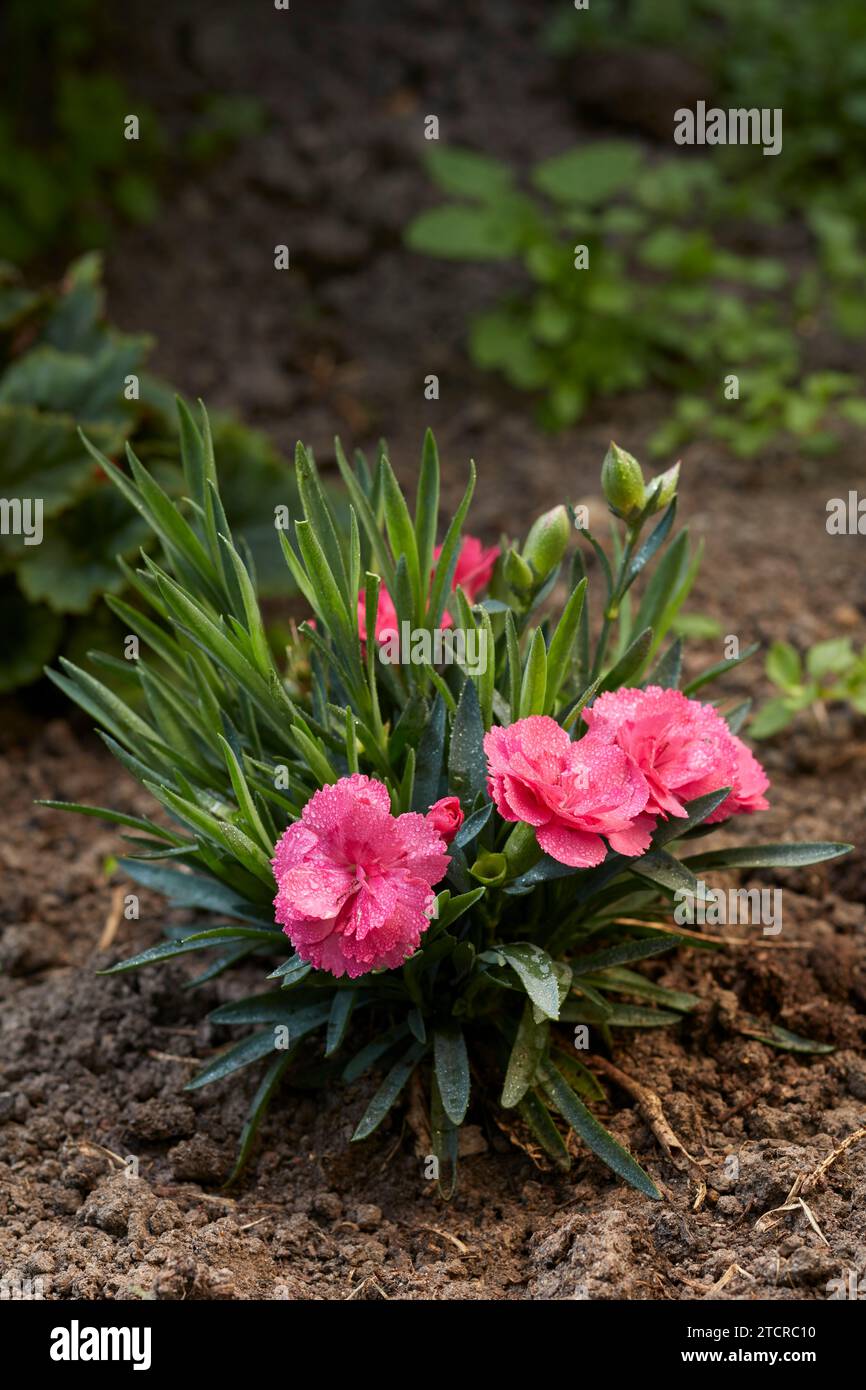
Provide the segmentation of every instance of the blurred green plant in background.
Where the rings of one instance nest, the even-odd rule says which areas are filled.
[[[16,56],[14,63],[7,63],[0,103],[0,258],[23,263],[63,242],[65,250],[105,245],[115,216],[139,222],[153,217],[158,207],[155,167],[165,151],[165,134],[149,109],[133,99],[118,80],[92,63],[99,26],[99,8],[94,0],[8,0],[2,23],[5,52]],[[123,119],[131,113],[139,116],[139,140],[126,140]]]
[[[134,557],[149,531],[94,465],[78,434],[82,426],[108,457],[119,458],[130,441],[173,497],[182,489],[172,390],[145,370],[151,339],[118,332],[105,322],[100,258],[94,252],[73,264],[59,288],[28,290],[12,267],[0,265],[0,498],[42,499],[45,537],[39,545],[26,545],[23,537],[4,535],[0,552],[0,614],[5,639],[0,656],[0,693],[39,679],[44,665],[61,649],[79,658],[96,639],[105,641],[109,620],[91,614],[103,593],[121,621],[125,613],[118,597],[130,584],[129,572],[118,571],[116,557]],[[263,435],[224,417],[215,417],[213,429],[225,466],[224,498],[235,529],[255,555],[271,561],[259,580],[264,593],[272,592],[276,575],[286,591],[281,568],[272,557],[274,505],[291,505],[297,494],[286,466]]]
[[[866,645],[858,655],[849,638],[832,638],[815,644],[806,654],[805,661],[791,644],[779,640],[772,644],[767,655],[765,670],[768,677],[781,693],[763,706],[749,724],[749,734],[757,738],[770,737],[785,728],[803,711],[811,710],[820,727],[827,726],[827,704],[845,703],[858,714],[866,715]]]
[[[722,166],[741,175],[747,163],[757,175],[751,194],[766,207],[774,199],[796,208],[819,205],[843,207],[860,219],[866,211],[866,172],[861,155],[866,132],[866,8],[858,0],[710,0],[594,0],[587,10],[577,11],[571,3],[562,3],[546,29],[545,46],[564,58],[582,50],[615,52],[623,47],[664,48],[701,67],[712,84],[709,103],[725,107],[781,108],[784,113],[784,158],[755,160],[753,151],[732,145],[718,152]]]
[[[159,212],[159,190],[180,154],[188,161],[205,162],[223,155],[238,141],[263,129],[266,115],[254,97],[214,94],[202,98],[182,140],[171,139],[158,115],[106,70],[104,7],[96,0],[7,0],[0,22],[0,44],[15,62],[6,62],[0,100],[0,259],[22,264],[62,248],[63,254],[107,246],[116,223],[146,223]],[[131,114],[138,118],[137,139],[127,139],[125,121]]]
[[[508,165],[467,149],[432,148],[426,161],[432,179],[451,200],[418,215],[407,229],[407,244],[420,252],[456,260],[519,261],[530,281],[469,323],[469,352],[478,366],[500,372],[512,386],[539,394],[541,422],[554,430],[574,423],[592,399],[656,384],[678,392],[672,417],[651,440],[654,451],[663,455],[698,434],[721,439],[740,455],[753,455],[782,433],[794,436],[807,451],[824,452],[837,441],[831,425],[840,417],[862,425],[866,409],[857,376],[833,371],[804,375],[799,324],[831,310],[846,313],[850,332],[860,330],[852,284],[859,258],[838,218],[825,214],[822,243],[835,268],[832,280],[815,264],[795,275],[778,257],[736,254],[726,247],[741,199],[711,159],[671,158],[653,163],[635,142],[608,140],[589,143],[542,162],[531,169],[526,193]],[[738,396],[725,399],[726,377],[736,377]],[[861,285],[860,312],[866,315]]]

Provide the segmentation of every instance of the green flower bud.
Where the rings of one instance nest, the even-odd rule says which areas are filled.
[[[647,489],[648,494],[655,486],[660,485],[652,510],[654,513],[664,510],[676,495],[680,469],[679,460],[674,466],[652,479]]]
[[[611,442],[603,462],[601,473],[601,483],[606,500],[616,515],[627,521],[636,519],[645,504],[645,486],[641,466],[634,457]]]
[[[507,874],[507,864],[504,854],[484,851],[478,857],[470,869],[470,873],[479,882],[488,887],[498,886],[505,881]]]
[[[526,561],[511,547],[506,554],[503,569],[505,579],[510,588],[520,595],[529,593],[532,589],[535,581],[533,573]]]
[[[523,558],[532,568],[536,576],[543,577],[549,574],[563,558],[570,539],[571,527],[567,510],[564,505],[559,505],[539,517],[532,525],[523,550]]]
[[[517,822],[504,845],[504,854],[508,869],[508,878],[515,878],[528,870],[541,858],[542,853],[538,845],[534,828],[525,822]]]

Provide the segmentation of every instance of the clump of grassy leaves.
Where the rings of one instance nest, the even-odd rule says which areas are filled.
[[[617,1175],[651,1198],[660,1196],[653,1179],[593,1113],[604,1092],[574,1040],[575,1025],[586,1026],[596,1048],[611,1048],[620,1029],[677,1026],[699,1001],[687,992],[663,987],[641,974],[641,964],[685,943],[670,921],[677,890],[697,891],[697,875],[731,867],[788,867],[832,858],[849,848],[839,843],[753,845],[708,853],[693,846],[727,787],[690,802],[687,818],[660,823],[649,851],[636,859],[610,852],[598,868],[574,869],[544,855],[525,866],[488,794],[483,737],[491,726],[542,713],[577,731],[582,708],[599,692],[647,682],[678,688],[682,682],[682,639],[669,634],[693,582],[699,557],[686,530],[675,531],[676,496],[644,536],[661,496],[658,482],[626,525],[613,521],[611,549],[583,531],[596,563],[591,585],[580,547],[568,557],[569,525],[542,526],[502,554],[486,599],[472,604],[451,582],[475,485],[474,467],[458,509],[443,528],[438,559],[439,461],[432,435],[425,439],[413,507],[398,484],[384,446],[374,464],[336,452],[350,502],[348,523],[335,516],[309,450],[297,446],[298,509],[293,527],[273,539],[316,620],[296,635],[285,660],[276,660],[265,633],[254,575],[224,513],[209,425],[181,410],[181,450],[187,503],[180,509],[133,454],[130,475],[115,467],[91,444],[92,457],[149,526],[154,542],[134,577],[140,605],[124,615],[143,643],[135,669],[143,703],[133,707],[106,681],[64,661],[52,679],[93,717],[106,744],[168,816],[158,820],[100,808],[68,807],[119,824],[130,847],[121,867],[133,880],[164,893],[170,904],[208,914],[195,925],[166,927],[166,939],[111,969],[122,973],[190,954],[208,959],[194,987],[245,961],[261,965],[262,989],[215,1009],[213,1023],[243,1034],[207,1060],[190,1088],[231,1081],[248,1065],[262,1068],[242,1137],[237,1172],[248,1157],[264,1113],[282,1079],[328,1087],[351,1085],[375,1069],[380,1079],[353,1133],[359,1142],[377,1130],[415,1073],[429,1097],[432,1156],[443,1192],[454,1189],[460,1129],[472,1102],[499,1109],[504,1125],[520,1128],[563,1169],[571,1165],[568,1130]],[[450,865],[419,949],[400,967],[348,979],[316,970],[294,953],[273,918],[272,847],[318,788],[359,770],[385,783],[395,812],[426,810],[442,794],[458,795],[466,819],[449,847]],[[433,631],[448,605],[454,627],[486,633],[490,654],[484,670],[385,665],[358,637],[357,599],[362,592],[371,634],[382,584],[393,598],[399,620]],[[768,1027],[761,1033],[772,1046],[807,1051],[821,1046]],[[693,695],[747,654],[698,674],[682,688]],[[692,949],[717,950],[719,939],[689,933]],[[746,712],[741,705],[726,716],[735,730]],[[566,579],[564,601],[552,600],[559,578]]]

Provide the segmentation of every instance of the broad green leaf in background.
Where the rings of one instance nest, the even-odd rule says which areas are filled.
[[[593,141],[585,147],[578,147],[544,161],[533,170],[532,181],[539,190],[559,202],[594,206],[606,200],[613,194],[628,188],[637,175],[642,158],[639,146],[625,141]]]
[[[498,160],[465,148],[442,146],[435,146],[428,151],[425,160],[428,171],[437,185],[446,193],[481,200],[493,200],[508,192],[513,183],[513,174],[509,166]]]
[[[75,418],[58,415],[42,415],[33,409],[0,404],[0,496],[6,499],[40,498],[43,503],[43,516],[47,520],[80,495],[91,476],[93,463],[79,437]],[[102,451],[110,453],[122,447],[124,435],[122,430],[101,425],[91,428],[91,437]]]
[[[131,419],[130,403],[123,396],[125,377],[137,373],[152,345],[150,339],[114,335],[93,355],[64,352],[48,345],[35,348],[12,363],[0,379],[0,406],[25,406],[59,415],[68,415],[81,425],[105,424],[121,427]]]
[[[406,235],[407,244],[414,250],[450,259],[467,260],[503,260],[514,256],[521,246],[520,225],[501,207],[484,204],[480,205],[447,205],[431,209],[419,215],[410,226]]]
[[[44,603],[58,613],[84,614],[92,608],[100,594],[121,592],[126,580],[117,565],[117,555],[133,556],[150,533],[146,523],[133,512],[114,489],[103,485],[90,492],[65,510],[60,520],[47,522],[43,542],[39,546],[23,547],[17,569],[21,589],[32,603]]]
[[[856,661],[850,638],[833,638],[815,644],[807,654],[807,671],[814,680],[822,681],[829,676],[838,676],[844,674]]]
[[[774,683],[785,689],[798,686],[802,680],[802,664],[798,653],[788,642],[776,641],[770,647],[766,661],[766,671],[768,676]]]

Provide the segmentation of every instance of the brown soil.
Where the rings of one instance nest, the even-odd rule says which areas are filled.
[[[866,1014],[864,729],[839,713],[821,735],[808,723],[762,752],[773,780],[772,810],[735,832],[753,839],[846,838],[859,847],[849,858],[785,876],[783,947],[761,940],[714,955],[686,951],[645,968],[659,982],[697,992],[702,1006],[677,1029],[618,1034],[614,1062],[659,1095],[667,1120],[704,1171],[707,1195],[667,1158],[629,1095],[610,1083],[601,1116],[655,1177],[667,1200],[649,1204],[582,1152],[567,1178],[537,1164],[477,1105],[456,1198],[444,1205],[424,1176],[404,1107],[366,1144],[347,1144],[370,1090],[280,1093],[245,1178],[229,1197],[222,1191],[255,1078],[184,1093],[195,1062],[226,1038],[202,1019],[208,1008],[260,985],[253,966],[191,993],[183,963],[108,980],[94,971],[159,939],[165,908],[142,892],[140,922],[120,921],[110,947],[98,948],[121,878],[104,863],[122,844],[105,824],[33,808],[37,796],[150,809],[81,722],[38,724],[18,711],[7,725],[0,768],[3,1039],[0,1085],[0,1268],[42,1280],[49,1298],[826,1298],[828,1280],[865,1268],[866,1141],[849,1147],[804,1197],[820,1235],[801,1206],[765,1230],[755,1224],[866,1121]],[[601,454],[611,433],[637,454],[668,405],[657,393],[595,410],[579,427],[553,440],[537,432],[524,405],[469,369],[458,347],[466,310],[496,288],[487,272],[417,259],[399,245],[400,226],[430,194],[417,166],[424,113],[439,112],[445,138],[528,161],[565,147],[577,134],[570,93],[535,46],[536,22],[480,0],[449,21],[436,3],[379,5],[375,25],[351,20],[352,5],[335,3],[327,25],[294,12],[232,28],[228,3],[198,7],[191,29],[136,4],[128,12],[122,66],[169,121],[203,88],[258,92],[273,115],[272,129],[174,200],[154,227],[126,236],[109,258],[112,312],[125,326],[157,332],[160,368],[185,390],[240,409],[289,445],[301,434],[327,462],[333,429],[362,444],[386,431],[399,472],[411,481],[423,426],[436,428],[453,497],[470,454],[481,467],[474,530],[524,530],[532,513],[567,495],[593,503]],[[787,452],[749,467],[710,447],[685,454],[684,509],[707,554],[693,603],[746,643],[781,636],[802,645],[842,631],[863,643],[866,593],[858,539],[826,535],[825,501],[857,485],[854,451],[818,467]],[[826,1057],[783,1054],[739,1032],[744,1012],[836,1046]],[[728,679],[726,694],[768,694],[754,663]],[[301,269],[273,285],[272,246],[287,240]],[[442,372],[442,400],[426,404],[420,384],[426,371]],[[719,659],[718,643],[699,643],[689,659],[695,669]]]

